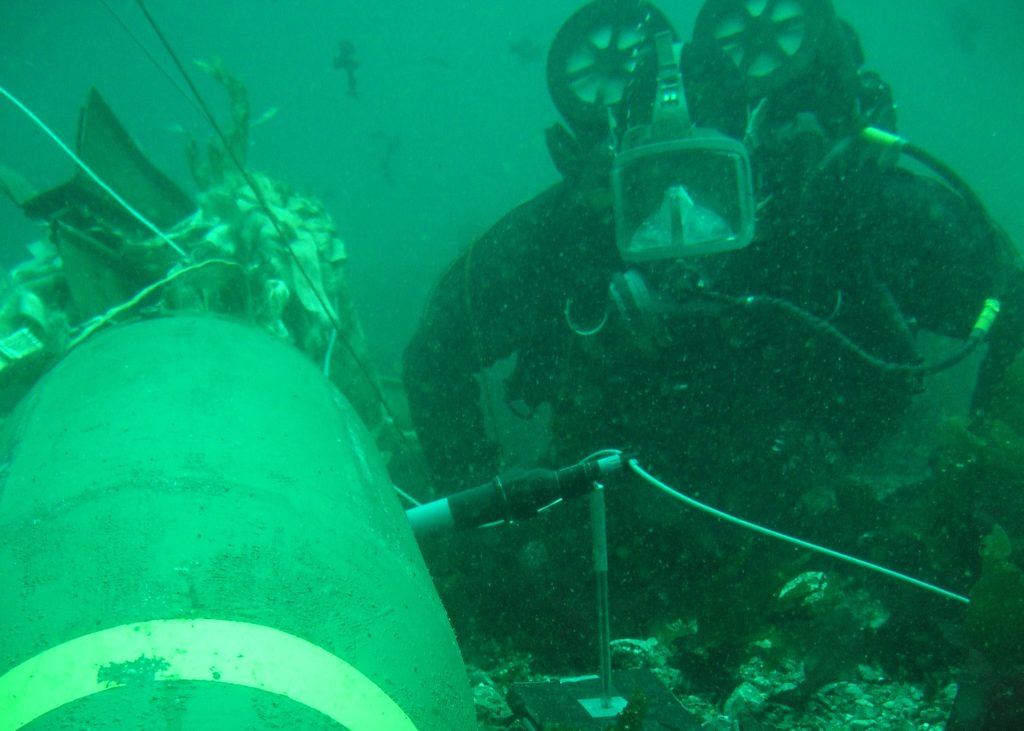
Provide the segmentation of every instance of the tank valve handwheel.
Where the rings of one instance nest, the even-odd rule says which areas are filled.
[[[812,60],[834,13],[828,0],[709,0],[702,9],[695,24],[694,44],[713,44],[735,65],[742,76],[750,98],[760,98],[785,85],[789,80],[803,72]]]
[[[556,107],[576,134],[602,130],[607,120],[607,109],[622,102],[631,77],[644,53],[652,48],[655,35],[664,30],[672,31],[669,21],[657,8],[647,2],[623,2],[619,0],[598,0],[584,6],[565,22],[552,42],[547,59],[547,75],[549,91]]]

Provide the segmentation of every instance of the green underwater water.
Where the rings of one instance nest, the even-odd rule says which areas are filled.
[[[849,682],[867,697],[905,683],[907,715],[905,728],[937,727],[951,703],[950,687],[962,667],[1024,665],[1020,545],[1024,545],[1024,364],[1017,364],[989,420],[969,425],[962,414],[971,373],[935,380],[918,405],[923,420],[873,461],[838,479],[830,473],[803,502],[804,515],[820,516],[806,536],[971,596],[969,608],[768,541],[658,501],[634,485],[613,502],[611,516],[613,637],[655,641],[639,662],[656,667],[672,690],[707,714],[722,707],[745,682],[773,701],[750,706],[781,727],[803,728],[785,708],[826,710],[820,687],[830,687],[833,707],[858,707]],[[255,113],[279,110],[254,131],[249,157],[253,166],[323,200],[342,233],[349,255],[349,283],[377,370],[392,376],[436,276],[470,240],[507,211],[556,179],[541,132],[557,118],[544,87],[543,65],[510,54],[510,44],[525,38],[545,45],[577,3],[367,3],[287,0],[197,4],[157,0],[148,4],[185,59],[220,57],[249,87]],[[968,180],[1016,241],[1023,241],[1024,109],[1020,57],[1024,11],[1018,2],[844,0],[836,8],[860,30],[869,62],[894,85],[903,133],[949,163]],[[597,663],[586,507],[565,505],[529,525],[422,546],[468,661],[480,669],[479,682],[503,689],[511,681],[592,671]],[[152,160],[183,185],[189,180],[182,152],[186,133],[205,140],[206,125],[97,2],[0,3],[0,83],[16,92],[66,139],[73,139],[77,110],[91,85],[99,87]],[[19,170],[40,190],[67,178],[71,164],[9,107],[0,103],[0,163]],[[40,231],[4,199],[0,201],[0,261],[15,264]],[[331,59],[341,38],[353,40],[360,61],[358,98],[351,98]],[[781,527],[808,528],[792,518],[792,504],[759,503]],[[685,35],[700,4],[692,2],[664,8]],[[823,576],[823,584],[802,583],[795,598],[779,600],[779,591],[796,577]],[[116,4],[150,48],[155,44],[129,3]],[[544,436],[509,422],[525,452]],[[220,93],[202,79],[201,89],[217,100]]]
[[[254,132],[251,161],[259,169],[323,199],[343,231],[351,253],[352,287],[380,367],[392,373],[433,281],[456,254],[503,213],[554,182],[557,176],[544,148],[543,130],[558,118],[546,91],[543,60],[523,63],[509,48],[523,38],[544,47],[579,3],[573,1],[478,4],[448,1],[426,4],[395,0],[371,5],[336,0],[257,0],[247,3],[156,1],[147,4],[185,60],[219,57],[250,87],[254,118],[275,107],[280,112]],[[893,4],[884,0],[837,0],[837,11],[856,25],[866,49],[867,63],[894,84],[902,132],[951,164],[970,182],[1017,241],[1024,237],[1024,215],[1017,204],[1022,187],[1024,106],[1019,95],[1022,7],[1012,0],[913,0]],[[98,87],[159,168],[183,184],[189,180],[181,152],[184,130],[202,140],[210,135],[205,122],[99,3],[56,0],[32,3],[9,0],[0,6],[0,78],[66,139],[73,140],[78,107],[90,86]],[[66,178],[71,164],[9,105],[0,105],[0,162],[22,172],[40,190]],[[0,259],[18,262],[34,229],[6,199],[0,199]],[[347,97],[344,76],[331,65],[340,38],[353,40],[359,62],[359,98]],[[700,3],[692,1],[661,5],[681,35],[688,37]],[[112,3],[148,47],[156,44],[131,2]],[[386,178],[384,160],[389,137],[400,141],[390,163],[393,186]],[[216,86],[199,78],[200,88],[223,115]],[[971,41],[958,40],[964,13],[975,22],[962,23]]]

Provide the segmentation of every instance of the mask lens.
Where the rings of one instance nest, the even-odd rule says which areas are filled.
[[[723,218],[713,211],[695,203],[683,185],[673,185],[666,191],[661,206],[640,224],[629,243],[629,250],[637,255],[650,254],[666,247],[674,252],[696,251],[720,241],[733,240],[736,235]]]

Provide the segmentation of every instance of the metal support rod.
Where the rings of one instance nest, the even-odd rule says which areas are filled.
[[[612,686],[611,679],[611,646],[609,610],[608,566],[605,502],[604,490],[602,484],[596,483],[590,499],[594,565],[596,584],[600,678],[601,682],[601,705],[605,710],[611,707]]]

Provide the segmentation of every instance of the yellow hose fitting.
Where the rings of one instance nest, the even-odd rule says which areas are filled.
[[[987,334],[1000,311],[1000,303],[998,299],[990,298],[986,300],[972,330],[971,337],[981,337]]]
[[[875,127],[866,127],[860,131],[861,137],[866,141],[886,147],[894,148],[898,151],[907,144],[907,140],[897,135]]]

